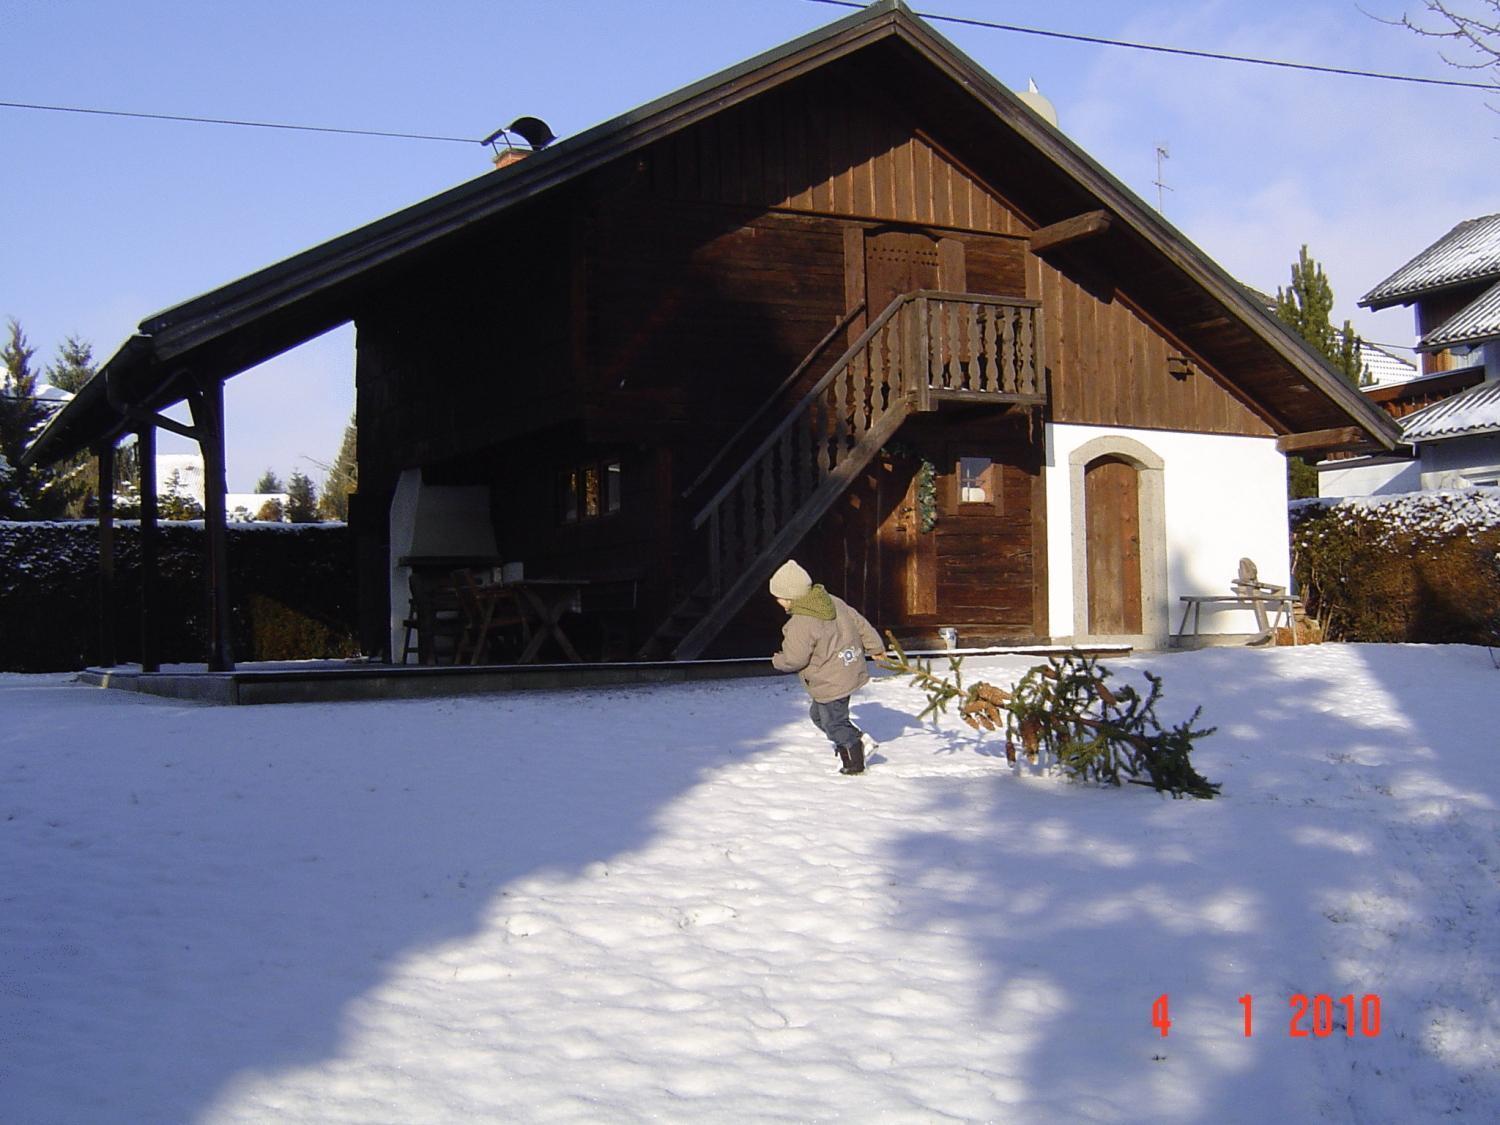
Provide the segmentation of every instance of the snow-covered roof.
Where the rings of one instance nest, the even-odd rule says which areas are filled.
[[[1376,286],[1359,301],[1360,305],[1374,309],[1411,302],[1416,296],[1462,283],[1500,276],[1500,213],[1463,221]]]
[[[1418,377],[1420,373],[1418,366],[1412,361],[1384,346],[1361,340],[1361,362],[1375,385],[1387,385],[1405,382]]]
[[[69,401],[74,397],[73,393],[45,382],[39,382],[34,387],[33,396],[36,401],[52,405],[60,405]]]
[[[1424,351],[1435,351],[1462,345],[1473,345],[1500,337],[1500,282],[1497,282],[1475,301],[1467,305],[1456,314],[1422,337],[1417,349]]]
[[[1414,443],[1500,431],[1500,381],[1491,380],[1417,411],[1401,420],[1403,442]]]

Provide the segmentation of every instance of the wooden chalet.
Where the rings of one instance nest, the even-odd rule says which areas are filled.
[[[426,491],[467,497],[485,549],[535,575],[568,576],[627,593],[616,653],[671,658],[765,653],[784,619],[764,592],[769,573],[790,555],[885,629],[929,645],[942,627],[957,627],[962,644],[1103,638],[1164,642],[1169,600],[1258,549],[1264,575],[1285,573],[1285,493],[1279,470],[1222,476],[1225,493],[1254,493],[1270,529],[1253,548],[1230,540],[1202,577],[1180,552],[1171,525],[1196,518],[1173,476],[1218,480],[1214,449],[1253,450],[1259,465],[1284,466],[1284,452],[1395,444],[1395,425],[1259,307],[1251,295],[1065,137],[896,0],[884,0],[827,28],[151,319],[43,434],[29,456],[46,460],[166,423],[160,409],[188,397],[210,471],[222,484],[221,381],[343,321],[356,323],[359,491],[353,502],[365,650],[391,653],[406,601],[392,511],[419,511]],[[221,628],[214,660],[232,664]]]

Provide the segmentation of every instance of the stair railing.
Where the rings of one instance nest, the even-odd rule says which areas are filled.
[[[761,403],[730,438],[721,445],[719,450],[694,480],[681,493],[682,499],[692,497],[720,465],[739,445],[742,440],[776,403],[787,390],[793,387],[839,334],[848,329],[856,317],[866,309],[866,302],[861,300],[838,320],[833,327],[807,354],[797,366]]]
[[[915,336],[911,297],[898,297],[877,317],[697,513],[691,526],[696,530],[708,524],[711,590],[721,592],[724,580],[755,558],[795,517],[815,491],[831,478],[847,454],[869,430],[872,422],[892,408],[904,409],[908,390],[903,377],[915,357],[902,356],[903,340]]]

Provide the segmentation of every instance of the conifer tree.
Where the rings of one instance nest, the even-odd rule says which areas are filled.
[[[59,347],[57,360],[46,369],[46,381],[59,389],[75,394],[96,374],[91,345],[74,335],[70,335]]]
[[[328,475],[318,503],[319,514],[323,520],[344,521],[348,520],[348,495],[357,490],[357,435],[355,418],[351,417],[346,427],[338,454],[333,464],[328,469]]]
[[[1277,317],[1306,341],[1355,387],[1363,381],[1363,365],[1359,340],[1347,318],[1341,329],[1335,329],[1330,320],[1334,302],[1333,290],[1321,264],[1311,258],[1305,243],[1300,250],[1298,260],[1291,268],[1290,286],[1276,290],[1276,311]],[[1318,494],[1317,471],[1299,456],[1288,457],[1288,491],[1292,498],[1314,497]]]
[[[286,508],[286,517],[290,523],[310,523],[317,522],[317,508],[316,491],[312,481],[299,470],[294,470],[287,483],[286,491],[288,496]]]
[[[1341,329],[1335,329],[1330,320],[1334,302],[1333,290],[1321,264],[1309,256],[1306,244],[1301,247],[1298,261],[1291,268],[1291,282],[1287,288],[1278,288],[1276,298],[1276,315],[1328,360],[1330,364],[1355,386],[1359,386],[1363,376],[1359,340],[1347,318]]]
[[[285,491],[285,487],[272,468],[268,467],[257,481],[254,491],[259,494],[280,493]]]
[[[35,352],[18,321],[12,318],[9,322],[9,340],[0,351],[4,369],[0,377],[0,458],[4,459],[6,471],[0,485],[0,518],[48,518],[60,514],[65,498],[48,469],[22,469],[19,463],[21,455],[45,423],[48,413],[35,397],[36,375],[30,367]]]

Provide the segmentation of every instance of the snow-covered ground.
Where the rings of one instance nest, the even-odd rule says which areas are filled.
[[[1129,682],[1149,667],[1165,675],[1164,719],[1204,706],[1203,721],[1220,727],[1194,755],[1223,798],[1174,801],[1139,787],[1103,791],[1010,769],[996,746],[954,721],[917,726],[922,697],[902,681],[883,679],[857,697],[854,717],[882,743],[866,777],[839,777],[792,679],[391,703],[211,708],[82,687],[61,676],[0,676],[0,1114],[4,1122],[916,1121],[1399,1122],[1500,1119],[1500,672],[1480,648],[1330,646],[1267,651],[1230,649],[1106,661]],[[1333,997],[1333,1033],[1318,1037],[1311,1008],[1293,1037],[1291,997]],[[1379,996],[1380,1025],[1346,1029],[1343,997]],[[995,683],[1014,679],[1032,661],[1011,657],[968,661]],[[1167,1037],[1151,1024],[1153,1001],[1168,995]],[[1253,1035],[1245,1037],[1243,995],[1253,996]]]

